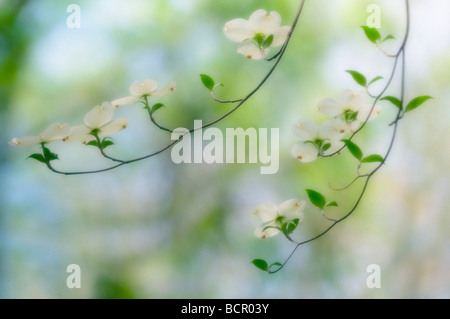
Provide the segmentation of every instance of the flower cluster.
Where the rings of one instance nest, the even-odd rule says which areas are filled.
[[[251,14],[249,21],[241,18],[234,19],[226,23],[224,27],[225,36],[232,41],[240,44],[237,52],[250,59],[258,60],[266,57],[269,53],[271,48],[282,45],[286,40],[290,31],[290,26],[281,26],[281,17],[278,12],[272,11],[268,14],[266,10],[260,9]]]
[[[374,119],[380,111],[380,106],[368,103],[369,95],[364,91],[354,92],[351,90],[345,90],[337,100],[331,99],[325,99],[319,102],[316,109],[321,113],[332,117],[319,126],[310,119],[301,119],[298,124],[294,125],[293,130],[294,134],[300,141],[291,148],[291,155],[301,162],[310,162],[315,160],[319,156],[325,156],[333,154],[337,152],[345,146],[342,140],[346,133],[351,133],[356,131],[361,125],[361,123]]]
[[[84,117],[84,125],[72,126],[56,123],[51,125],[42,133],[37,136],[29,136],[18,138],[13,138],[8,144],[15,146],[23,146],[42,145],[58,141],[71,142],[81,142],[86,145],[91,141],[116,133],[127,127],[129,121],[125,118],[115,119],[113,120],[115,108],[143,100],[147,103],[148,96],[155,97],[164,95],[175,90],[175,83],[171,83],[161,89],[157,89],[158,83],[151,79],[147,79],[142,82],[136,80],[131,84],[130,89],[131,96],[118,99],[111,102],[104,102],[90,110]]]
[[[296,225],[303,220],[304,215],[303,211],[305,207],[305,201],[299,201],[295,199],[290,199],[277,206],[273,203],[269,202],[259,205],[253,212],[261,221],[263,224],[256,229],[254,233],[258,238],[263,238],[275,236],[285,229],[287,225],[292,222]]]

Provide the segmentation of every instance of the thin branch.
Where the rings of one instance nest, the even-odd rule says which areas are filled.
[[[214,91],[211,91],[211,95],[214,101],[216,101],[216,102],[224,104],[229,103],[235,103],[240,102],[242,101],[242,97],[241,99],[227,100],[223,100],[216,97]]]
[[[190,128],[189,133],[206,128],[215,124],[226,118],[238,109],[258,91],[270,77],[280,62],[285,53],[294,31],[296,27],[304,7],[305,0],[301,0],[299,7],[286,39],[274,63],[267,73],[254,89],[243,98],[235,101],[239,103],[238,104],[221,116],[199,127]],[[65,172],[54,169],[50,164],[47,165],[50,170],[58,174],[71,175],[93,174],[107,171],[115,169],[123,165],[143,160],[159,154],[170,148],[182,139],[179,139],[170,143],[161,149],[145,156],[134,159],[121,161],[119,164],[102,169],[89,171],[69,172]],[[151,120],[156,126],[165,131],[174,132],[171,130],[163,127],[156,123],[151,115],[150,116]]]
[[[296,245],[292,251],[279,268],[273,271],[268,272],[272,274],[281,270],[288,262],[299,247],[318,239],[325,235],[339,223],[351,216],[359,205],[366,191],[371,179],[380,168],[384,165],[392,150],[396,138],[399,120],[402,112],[402,108],[399,108],[396,115],[396,120],[393,122],[394,124],[393,132],[391,136],[390,142],[382,162],[366,176],[366,180],[359,195],[357,200],[352,208],[341,218],[336,220],[326,229],[317,235],[309,239],[296,243]],[[406,67],[405,50],[409,34],[410,26],[409,0],[405,0],[406,4],[406,18],[407,24],[404,39],[401,47],[395,58],[396,59],[389,83],[391,83],[399,57],[401,56],[401,63],[402,67],[401,74],[401,97],[400,99],[402,107],[404,102],[405,88],[406,77],[405,75]],[[290,236],[287,240],[294,242]],[[387,86],[380,95],[381,96],[387,88]]]

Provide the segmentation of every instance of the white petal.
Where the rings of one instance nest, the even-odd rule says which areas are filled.
[[[256,228],[254,232],[254,235],[259,238],[263,238],[272,237],[276,235],[280,232],[278,229],[272,228],[267,228],[265,227],[270,226],[276,226],[275,223],[267,223],[269,224],[264,224]],[[264,228],[266,228],[266,229],[264,231]]]
[[[65,142],[70,142],[68,143],[77,142],[85,142],[88,140],[92,140],[94,137],[88,133],[92,132],[91,131],[91,129],[83,125],[79,126],[75,126],[71,127],[69,135],[62,140]]]
[[[268,202],[266,203],[261,204],[252,212],[263,222],[268,222],[276,219],[278,215],[277,214],[277,206],[273,203]]]
[[[10,141],[9,140],[9,145],[16,146],[30,146],[37,145],[43,142],[41,138],[38,136],[26,136],[28,137],[14,138]]]
[[[345,134],[348,130],[347,124],[342,120],[338,118],[334,118],[329,120],[322,123],[319,128],[319,132],[318,134],[321,139],[326,140],[339,140],[343,138]]]
[[[263,58],[268,54],[269,50],[268,48],[263,51],[262,51],[256,46],[252,40],[248,40],[248,41],[243,42],[239,48],[238,47],[237,52],[241,54],[250,59],[258,60]]]
[[[244,40],[254,38],[255,34],[252,30],[248,21],[240,18],[238,18],[227,22],[224,27],[224,33],[227,38],[234,42],[243,42]]]
[[[359,110],[365,106],[367,104],[369,97],[366,91],[363,91],[361,90],[355,93],[354,93],[350,102],[351,107],[355,110]]]
[[[361,123],[357,118],[356,120],[350,123],[346,123],[348,131],[350,132],[354,132],[360,127]]]
[[[298,218],[300,222],[303,220],[303,215],[304,217],[303,211],[305,207],[305,201],[299,201],[295,199],[291,199],[284,202],[278,206],[278,213],[279,215],[284,217],[285,220],[293,220]]]
[[[99,105],[95,107],[85,115],[84,120],[85,125],[93,129],[96,128],[100,128],[111,120],[114,114],[114,107],[108,102],[103,102],[102,105]]]
[[[249,24],[250,22],[251,27],[255,33],[263,33],[266,37],[270,35],[275,33],[280,28],[281,22],[281,17],[278,12],[272,10],[268,16],[266,11],[262,9],[259,9],[252,14],[249,19]]]
[[[125,118],[120,118],[122,119],[117,119],[112,121],[104,126],[100,129],[100,135],[109,135],[117,132],[127,127],[128,123],[128,120]]]
[[[153,91],[157,88],[158,84],[157,82],[151,79],[147,79],[142,82],[140,81],[134,81],[130,86],[129,90],[131,95],[138,96],[150,95]]]
[[[172,82],[162,88],[154,91],[151,94],[151,96],[156,96],[154,97],[161,96],[162,96],[171,92],[175,91],[176,87],[176,83],[174,82]]]
[[[356,93],[351,90],[345,90],[341,95],[338,102],[341,108],[341,112],[348,110],[355,112],[360,110],[360,108],[367,104],[368,94],[364,91],[360,91],[356,92]]]
[[[340,114],[341,114],[342,110],[340,105],[336,100],[327,98],[318,103],[317,108],[317,110],[321,113],[329,116],[334,117]]]
[[[296,137],[302,141],[306,141],[309,140],[313,141],[317,138],[318,132],[318,127],[315,122],[310,119],[306,118],[301,120],[297,123],[297,124],[293,126],[293,132]]]
[[[112,101],[111,104],[116,108],[120,107],[120,106],[132,104],[140,100],[142,98],[139,96],[128,96],[126,97],[120,98]]]
[[[299,143],[297,144],[296,144],[292,147],[291,152],[292,156],[299,160],[301,162],[310,162],[314,161],[317,157],[318,155],[318,151],[317,147],[316,147],[310,143]]]
[[[279,28],[278,29],[273,35],[274,36],[273,41],[271,46],[274,47],[276,47],[282,45],[286,41],[291,28],[290,26],[283,26]]]
[[[368,122],[369,121],[373,120],[381,111],[381,106],[378,104],[377,104],[373,107],[373,111],[372,108],[373,104],[365,104],[359,111],[356,119],[362,122],[366,121],[366,118]],[[371,112],[370,115],[369,117],[369,112]],[[371,111],[372,109],[372,113]]]
[[[348,89],[342,93],[338,99],[338,103],[340,107],[340,113],[344,112],[346,110],[350,109],[350,107],[351,101],[355,93],[352,90]]]
[[[63,124],[55,123],[50,126],[40,135],[43,141],[48,142],[50,142],[63,139],[64,138],[69,134],[70,130],[70,126],[67,124]]]

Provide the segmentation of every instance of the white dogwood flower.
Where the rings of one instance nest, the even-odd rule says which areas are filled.
[[[9,143],[10,145],[17,146],[29,146],[41,144],[43,143],[46,144],[62,140],[69,134],[70,128],[69,124],[64,124],[54,123],[44,130],[45,131],[37,136],[29,136],[18,138],[13,138]]]
[[[154,96],[152,97],[162,96],[171,92],[175,90],[176,86],[176,82],[172,82],[165,86],[157,90],[158,84],[155,80],[147,79],[142,82],[140,81],[134,81],[130,86],[129,91],[131,95],[126,97],[120,98],[112,101],[111,104],[117,108],[117,107],[134,103],[144,99],[145,97]]]
[[[242,43],[236,52],[242,54],[248,58],[257,60],[266,57],[269,52],[271,47],[276,47],[282,45],[286,40],[290,30],[290,26],[281,26],[281,17],[279,13],[275,11],[271,11],[268,15],[266,10],[260,9],[251,14],[249,20],[238,18],[227,22],[224,27],[224,33],[227,38],[234,42]]]
[[[303,211],[306,205],[305,201],[299,201],[295,199],[290,199],[277,206],[273,203],[264,203],[258,206],[253,212],[260,220],[263,224],[258,227],[257,228],[254,233],[256,237],[262,238],[271,237],[276,235],[281,231],[276,227],[280,228],[283,223],[297,219],[301,222],[304,215]]]
[[[112,120],[114,113],[114,107],[108,102],[104,102],[100,105],[96,106],[85,115],[84,120],[84,125],[76,126],[72,127],[68,136],[63,140],[69,142],[81,142],[85,144],[96,138],[91,134],[96,134],[100,137],[112,134],[126,128],[128,121],[126,118]]]
[[[292,156],[303,162],[310,162],[315,160],[320,154],[324,155],[331,154],[342,148],[344,144],[341,140],[347,131],[345,122],[337,117],[324,122],[319,126],[313,121],[309,119],[301,119],[298,124],[294,125],[293,130],[294,135],[301,141],[294,145],[291,150]]]
[[[355,92],[351,90],[345,90],[337,100],[328,98],[321,101],[317,106],[318,111],[326,115],[333,117],[341,117],[345,120],[350,131],[355,131],[359,126],[361,122],[373,120],[380,112],[380,106],[375,104],[374,108],[372,103],[368,103],[369,95],[364,91]]]

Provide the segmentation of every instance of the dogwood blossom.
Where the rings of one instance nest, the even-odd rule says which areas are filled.
[[[9,143],[10,145],[17,146],[29,146],[41,144],[46,144],[62,140],[69,134],[70,128],[69,124],[64,124],[54,123],[44,130],[45,131],[37,136],[29,136],[18,138],[13,138]]]
[[[71,128],[70,132],[64,141],[69,142],[81,142],[85,144],[95,139],[93,134],[97,134],[99,137],[112,134],[126,128],[128,121],[126,118],[112,120],[114,113],[114,107],[108,102],[104,102],[100,105],[96,106],[85,115],[84,120],[85,125],[75,126]]]
[[[273,203],[269,202],[259,205],[253,212],[263,223],[254,232],[255,236],[262,238],[271,237],[276,235],[281,231],[277,228],[281,227],[282,223],[289,222],[298,219],[300,223],[303,219],[304,215],[303,211],[305,207],[305,201],[299,201],[295,199],[290,199],[277,206]]]
[[[242,54],[248,58],[257,60],[266,57],[269,52],[271,47],[276,47],[282,45],[286,40],[290,30],[290,26],[281,26],[281,17],[279,13],[275,11],[271,11],[268,15],[266,10],[260,9],[252,13],[249,20],[238,18],[227,22],[224,27],[224,33],[227,38],[234,42],[242,43],[237,50],[238,53]]]
[[[176,82],[172,82],[165,86],[157,90],[158,84],[155,80],[147,79],[142,82],[140,81],[134,81],[130,86],[129,91],[131,95],[126,97],[120,98],[112,101],[111,104],[117,108],[117,107],[134,103],[144,99],[146,97],[151,96],[155,97],[158,96],[162,96],[171,92],[175,90],[176,86]]]
[[[319,126],[313,121],[309,119],[301,119],[298,124],[294,125],[293,130],[294,135],[301,141],[294,145],[291,150],[292,156],[303,162],[310,162],[315,160],[320,154],[325,155],[333,153],[339,150],[344,144],[341,140],[347,131],[345,122],[337,117],[324,122]]]
[[[373,104],[368,102],[369,97],[366,91],[361,91],[355,92],[351,90],[345,90],[337,100],[328,98],[321,101],[317,106],[318,111],[326,115],[333,117],[341,117],[345,120],[350,131],[355,131],[359,126],[361,122],[372,120],[380,113],[381,109],[379,105],[375,105],[372,111]]]

